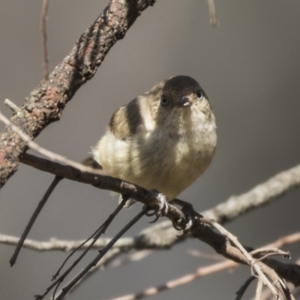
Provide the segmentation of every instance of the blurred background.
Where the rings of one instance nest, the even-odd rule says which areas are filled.
[[[235,1],[215,1],[219,25],[215,28],[209,24],[207,1],[162,0],[143,12],[123,40],[118,42],[109,53],[94,78],[82,87],[67,106],[60,121],[50,125],[36,140],[41,146],[80,162],[103,134],[111,113],[162,80],[174,75],[189,75],[198,80],[209,97],[217,119],[218,131],[218,146],[214,161],[204,176],[182,194],[181,198],[191,202],[198,211],[210,208],[234,195],[239,195],[279,172],[300,164],[300,33],[300,2],[295,0]],[[2,101],[7,98],[19,105],[42,78],[42,41],[39,29],[42,1],[2,0],[0,7],[0,92],[0,109],[8,117],[12,114]],[[147,288],[184,275],[214,262],[206,259],[192,256],[187,252],[192,249],[213,254],[209,247],[197,241],[190,239],[168,250],[159,251],[140,262],[96,272],[67,299],[107,299]],[[85,239],[98,227],[117,205],[117,200],[106,191],[101,191],[90,186],[64,180],[57,188],[36,222],[29,237],[41,241],[54,237],[60,239]],[[43,293],[51,278],[67,254],[60,252],[37,252],[24,249],[15,266],[11,269],[8,262],[14,250],[12,246],[0,245],[0,299],[33,299],[33,295]],[[289,193],[277,201],[256,211],[251,212],[226,226],[243,244],[254,247],[266,244],[280,237],[299,230],[300,189]],[[82,32],[91,24],[107,5],[108,0],[52,0],[49,5],[48,40],[49,46],[50,72],[66,56]],[[0,192],[0,233],[18,237],[54,176],[20,164],[19,170]],[[176,289],[156,295],[153,299],[233,299],[236,292],[251,273],[248,267],[240,267],[237,269],[218,273]],[[124,211],[107,231],[106,236],[111,238],[142,207],[138,204]],[[144,218],[125,235],[135,235],[148,226],[149,219]],[[300,256],[300,244],[288,247],[294,260]],[[93,250],[76,270],[73,276],[98,253]],[[245,299],[251,299],[251,290],[245,294]]]

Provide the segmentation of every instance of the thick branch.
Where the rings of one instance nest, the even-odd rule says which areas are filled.
[[[71,51],[49,76],[49,81],[43,81],[33,90],[20,109],[10,120],[25,132],[32,138],[35,138],[46,126],[52,122],[60,119],[63,110],[68,101],[70,101],[75,93],[85,82],[93,77],[109,50],[118,40],[123,38],[127,31],[144,9],[154,4],[155,0],[141,0],[129,1],[111,0],[109,4],[103,12],[96,20],[81,36]],[[0,188],[4,185],[7,180],[17,169],[20,155],[26,151],[26,143],[15,133],[10,128],[6,128],[4,132],[0,134]]]
[[[226,201],[207,211],[201,212],[206,218],[212,219],[221,224],[228,222],[250,211],[273,201],[289,191],[300,186],[300,165],[288,170],[281,172],[255,187],[249,191],[239,196],[232,196]],[[131,187],[133,191],[136,187],[136,191],[141,197],[143,194],[143,190],[139,190],[135,185],[127,184],[122,186],[121,180],[105,176],[100,178],[88,173],[82,173],[75,169],[68,166],[64,166],[58,163],[52,162],[46,159],[36,157],[32,155],[26,154],[21,159],[22,162],[33,167],[68,179],[90,184],[103,189],[110,189],[117,192],[122,193],[128,192],[127,187]],[[175,230],[170,222],[164,221],[163,223],[153,225],[149,230],[154,233],[146,236],[151,239],[150,243],[160,246],[161,239],[158,237],[162,236],[166,246],[170,246],[179,240],[176,237]],[[98,185],[98,182],[102,182],[102,184]]]
[[[58,163],[52,162],[45,159],[39,158],[29,154],[25,154],[21,159],[23,162],[42,170],[47,170],[48,172],[56,175],[62,177],[80,182],[91,184],[96,187],[101,189],[110,190],[122,194],[128,195],[133,199],[138,201],[154,209],[158,209],[161,203],[159,198],[159,194],[149,191],[146,189],[137,185],[126,182],[109,176],[101,175],[101,171],[97,170],[94,173],[82,172],[75,168],[70,166],[64,166]],[[174,205],[169,205],[169,210],[166,216],[172,221],[181,219],[181,224],[184,224],[185,218],[182,212]],[[90,168],[83,166],[87,170],[94,170]]]

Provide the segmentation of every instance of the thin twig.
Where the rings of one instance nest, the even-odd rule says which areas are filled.
[[[119,239],[115,244],[113,248],[126,249],[130,250],[138,248],[140,250],[145,250],[150,248],[161,249],[172,246],[171,244],[156,244],[155,248],[151,241],[151,234],[157,235],[156,231],[151,232],[151,228],[156,226],[151,226],[136,236],[132,237],[127,237]],[[38,241],[30,239],[26,239],[24,242],[24,248],[36,251],[61,251],[68,252],[73,250],[84,242],[81,240],[60,240],[52,238],[47,241]],[[275,241],[270,244],[258,249],[258,250],[272,247],[281,248],[286,246],[292,244],[296,243],[300,241],[300,232],[296,232],[291,234],[287,236],[281,237],[276,241]],[[0,243],[14,246],[18,244],[19,238],[11,235],[0,234]],[[208,254],[204,253],[204,254],[191,250],[189,253],[196,256],[204,257],[209,259],[218,260],[222,258],[216,255]],[[102,247],[104,247],[107,243],[111,241],[111,238],[99,238],[92,248],[95,249]],[[88,247],[89,243],[81,247],[82,250]],[[250,253],[255,255],[256,250]]]
[[[221,203],[213,208],[203,212],[202,213],[206,218],[215,220],[216,222],[224,224],[226,222],[234,220],[237,217],[259,207],[269,203],[278,198],[288,191],[300,186],[300,164],[287,170],[280,172],[267,180],[259,184],[247,192],[237,196],[232,196],[226,201]]]
[[[40,201],[23,232],[12,256],[9,262],[12,267],[15,263],[25,240],[30,230],[38,216],[40,212],[44,206],[52,192],[58,184],[63,178],[61,177],[55,176],[54,180],[53,181]]]
[[[254,259],[248,251],[239,243],[238,239],[219,224],[215,222],[212,220],[211,222],[214,227],[221,233],[229,239],[241,252],[246,258],[248,261],[250,266],[255,270],[255,274],[253,274],[254,276],[258,275],[260,281],[261,280],[266,285],[267,285],[276,299],[281,299],[278,293],[279,291],[281,295],[290,296],[290,293],[287,286],[285,285],[279,277],[276,272],[272,273],[277,277],[272,279],[271,281],[266,274],[266,269],[265,267],[262,271],[262,266],[258,260]],[[290,299],[290,297],[286,298],[282,298],[285,299]]]
[[[132,254],[127,257],[123,259],[119,259],[112,262],[111,266],[115,268],[115,267],[119,267],[127,264],[130,263],[139,261],[145,258],[154,253],[154,250],[152,249],[144,249],[146,250],[141,250]],[[129,250],[128,248],[127,251]]]
[[[47,241],[38,241],[30,239],[25,239],[23,246],[24,248],[40,252],[47,251],[59,251],[68,252],[72,251],[80,246],[85,240],[59,240],[55,238],[52,238]],[[138,236],[136,237],[125,237],[121,239],[115,244],[115,248],[124,249],[131,249],[136,247],[138,243],[136,240]],[[15,246],[17,245],[20,238],[15,236],[0,234],[0,243],[3,244]],[[97,242],[93,245],[92,249],[98,249],[105,246],[112,238],[104,238],[104,237],[97,240]],[[86,249],[90,244],[88,243],[79,248],[82,250]],[[146,242],[143,246],[147,247]]]
[[[193,250],[188,250],[188,253],[193,256],[196,257],[204,258],[206,259],[218,261],[225,259],[219,255],[215,254],[207,253],[196,250],[191,249]]]
[[[236,293],[237,296],[236,296],[235,300],[241,300],[242,298],[242,297],[249,286],[253,281],[253,280],[257,278],[254,276],[250,276],[244,283]]]
[[[17,113],[20,109],[19,107],[10,100],[9,99],[5,99],[4,102],[5,105],[11,109],[13,113]]]
[[[264,284],[268,285],[273,294],[276,298],[277,299],[278,298],[278,294],[275,287],[273,285],[262,271],[257,262],[248,252],[239,242],[236,236],[233,235],[220,225],[212,220],[212,225],[221,233],[225,236],[227,236],[230,241],[237,247],[246,258],[251,266],[253,268],[254,268],[259,277],[263,280]]]
[[[68,159],[58,154],[48,150],[38,145],[38,144],[31,140],[31,138],[16,126],[8,119],[3,115],[0,110],[0,121],[1,121],[8,126],[10,126],[12,130],[16,133],[27,143],[28,147],[49,158],[53,161],[55,162],[59,162],[66,165],[71,166],[81,171],[82,172],[86,172],[91,173],[97,175],[103,175],[103,171],[94,169],[76,162]]]
[[[263,282],[261,279],[258,279],[257,287],[256,290],[256,294],[255,299],[257,300],[261,300],[261,297],[264,283]]]
[[[48,81],[49,79],[49,59],[48,54],[47,35],[47,31],[48,11],[48,6],[49,0],[43,0],[42,10],[41,17],[41,25],[40,30],[42,33],[43,54],[43,68],[44,80]]]
[[[83,243],[68,256],[56,273],[53,277],[54,278],[52,279],[57,279],[48,287],[43,295],[35,295],[36,299],[43,299],[53,287],[57,287],[54,289],[56,290],[66,277],[75,267],[81,260],[91,248],[95,242],[96,242],[100,235],[104,233],[113,220],[116,216],[121,210],[123,208],[126,201],[126,197],[123,200],[114,211],[108,218],[96,231],[96,232]],[[83,252],[73,263],[59,278],[55,278],[59,275],[60,271],[65,264],[66,262],[75,252],[77,250],[88,241],[91,239],[92,238],[94,239],[93,240],[89,245]],[[104,248],[104,249],[109,245],[112,243],[110,241]]]
[[[286,251],[283,251],[279,249],[275,248],[261,248],[250,252],[250,254],[254,257],[259,257],[259,260],[263,260],[272,256],[283,256],[281,257],[286,258],[290,259],[291,257],[290,253]]]
[[[80,285],[85,281],[94,273],[97,271],[102,270],[104,270],[107,264],[108,264],[123,253],[125,252],[122,249],[118,248],[111,248],[96,265],[95,268],[90,269],[85,275],[85,276],[80,279],[80,280],[76,282],[69,291],[68,293],[69,297],[73,291]],[[61,293],[61,292],[62,291],[58,292]]]
[[[207,0],[208,2],[209,14],[210,18],[210,22],[215,28],[218,24],[218,22],[216,16],[216,12],[214,0]]]
[[[149,209],[148,207],[144,207],[142,211],[127,224],[105,247],[99,251],[99,253],[90,264],[87,265],[70,283],[63,288],[61,293],[56,299],[56,300],[60,300],[64,298],[64,297],[72,288],[89,270],[95,266],[120,237],[129,229],[140,219],[147,213]]]
[[[234,264],[239,265],[231,261],[227,260],[197,269],[195,273],[188,274],[183,276],[167,282],[161,285],[155,287],[151,287],[141,292],[134,294],[130,294],[126,295],[116,298],[110,300],[133,300],[142,299],[151,296],[153,296],[163,291],[175,288],[189,283],[195,280],[206,276],[226,269],[230,267]]]
[[[24,231],[21,236],[14,253],[10,260],[10,263],[12,267],[15,263],[17,259],[19,253],[23,245],[24,241],[28,235],[32,227],[38,216],[54,190],[58,184],[63,178],[64,177],[58,176],[56,175],[51,184],[43,196],[30,219]],[[101,166],[91,158],[89,157],[82,162],[85,166],[89,166],[95,168],[101,168]],[[83,243],[79,245],[79,248],[88,242],[84,241]]]

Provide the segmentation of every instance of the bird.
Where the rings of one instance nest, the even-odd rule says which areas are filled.
[[[216,124],[215,119],[209,99],[200,85],[196,80],[188,76],[181,75],[172,77],[155,85],[147,92],[139,96],[115,111],[111,117],[105,133],[92,150],[93,159],[99,164],[107,175],[119,178],[125,181],[136,184],[149,190],[153,189],[162,193],[168,202],[172,201],[202,175],[211,163],[215,152],[217,143]]]

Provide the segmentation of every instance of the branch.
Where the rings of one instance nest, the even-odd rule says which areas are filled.
[[[211,274],[219,272],[223,270],[235,268],[240,265],[235,262],[227,260],[223,261],[203,267],[198,268],[194,273],[187,274],[176,279],[167,282],[161,285],[153,287],[148,288],[141,292],[134,294],[130,294],[115,298],[110,300],[132,300],[143,299],[150,296],[153,296],[163,291],[168,290],[179,287],[179,286],[187,284]],[[264,246],[264,248],[275,247],[279,245],[283,246],[288,244],[293,243],[299,242],[300,238],[300,233],[296,233],[281,238],[274,242],[268,245]],[[249,283],[253,281],[253,277],[250,277]],[[300,268],[298,268],[298,273],[300,270]],[[247,286],[244,287],[247,288]]]
[[[210,18],[210,22],[215,28],[218,24],[218,22],[216,17],[216,13],[215,4],[214,0],[207,0],[208,2],[209,14]]]
[[[143,231],[135,237],[127,237],[119,239],[114,245],[112,249],[113,251],[117,251],[117,254],[121,254],[125,251],[128,251],[132,249],[142,250],[152,248],[152,243],[148,243],[154,238],[150,235],[156,235],[155,231],[151,233],[151,227]],[[68,252],[77,248],[84,242],[82,240],[76,241],[71,241],[52,239],[42,242],[26,239],[24,243],[24,247],[32,250],[41,251],[55,251],[59,250]],[[300,285],[300,267],[296,264],[289,264],[270,259],[269,259],[264,261],[268,265],[284,278],[295,285]],[[300,241],[300,233],[298,232],[280,238],[276,241],[263,247],[265,248],[283,247]],[[4,235],[0,235],[0,243],[11,245],[15,245],[19,242],[17,237]],[[91,249],[97,249],[105,247],[112,240],[109,238],[100,238],[95,243]],[[168,246],[162,243],[160,247],[156,243],[156,249],[164,249]],[[101,267],[112,260],[108,259],[97,266]],[[89,248],[90,242],[82,246],[82,250]],[[229,267],[233,267],[237,264],[232,261]],[[180,243],[180,238],[176,240]]]
[[[112,247],[123,234],[129,229],[141,218],[148,212],[149,208],[145,207],[144,207],[142,211],[135,216],[131,221],[127,223],[127,225],[122,228],[118,233],[105,247],[100,250],[98,255],[78,274],[72,279],[70,283],[65,286],[64,286],[62,290],[57,298],[55,298],[55,292],[53,298],[59,300],[63,299],[66,294],[80,281],[82,280],[82,279],[88,272],[90,270],[97,265],[97,264]],[[53,286],[58,286],[56,282],[55,282],[51,286],[47,288],[45,293],[42,295],[36,295],[35,298],[38,299],[43,299]],[[57,280],[60,284],[65,277],[64,275],[63,277]],[[69,273],[64,272],[67,274]]]
[[[88,166],[84,166],[84,165],[68,159],[65,157],[44,148],[39,145],[33,141],[32,141],[30,137],[22,131],[19,127],[15,125],[3,115],[0,110],[0,121],[2,121],[7,127],[12,129],[12,131],[19,135],[22,139],[28,146],[28,147],[45,156],[52,160],[54,162],[59,162],[67,165],[72,167],[78,171],[83,172],[87,172],[91,173],[95,175],[103,175],[104,173],[100,170],[98,169],[96,170]]]
[[[209,219],[212,219],[221,224],[231,221],[250,211],[270,203],[286,193],[300,186],[300,165],[281,172],[255,187],[249,191],[239,196],[232,196],[226,201],[213,208],[200,213]],[[44,171],[72,180],[90,184],[105,189],[111,189],[120,193],[130,192],[123,185],[123,190],[116,190],[121,184],[121,180],[105,176],[97,179],[88,173],[80,173],[76,170],[67,166],[52,162],[46,159],[36,157],[25,153],[21,159],[22,163],[29,165],[39,170]],[[173,226],[167,220],[161,223],[153,225],[150,230],[154,232],[152,240],[153,247],[156,245],[156,239],[160,241],[158,237],[162,235],[167,238],[166,246],[170,246],[177,241],[176,235]],[[133,190],[135,185],[130,185]],[[98,183],[102,182],[102,186]],[[159,247],[159,242],[157,245]]]
[[[210,210],[203,212],[206,217],[214,219],[217,223],[224,223],[230,221],[234,219],[242,214],[244,214],[250,210],[252,210],[267,204],[277,199],[284,194],[289,191],[300,186],[300,165],[292,168],[285,171],[281,172],[262,183],[258,185],[249,191],[241,195],[237,196],[232,196],[225,202],[218,205],[214,208]]]
[[[81,251],[86,249],[91,245],[91,241],[83,245],[84,240],[61,240],[54,238],[52,238],[47,241],[38,241],[30,239],[26,239],[24,242],[23,247],[32,250],[40,252],[51,251],[58,251],[69,252],[76,249],[81,245]],[[131,237],[123,238],[117,241],[114,248],[125,249],[129,249],[136,248],[136,243],[135,238]],[[17,245],[20,238],[18,237],[8,235],[0,234],[0,243],[3,244],[15,246]],[[97,249],[104,247],[112,239],[108,238],[99,238],[93,245],[92,249]]]
[[[130,294],[115,298],[110,300],[133,300],[142,299],[147,297],[156,295],[161,292],[168,290],[187,284],[211,274],[230,268],[239,266],[237,264],[228,260],[220,262],[204,267],[198,268],[195,273],[188,274],[170,281],[158,286],[148,288],[141,292],[134,294]]]
[[[10,264],[12,267],[15,263],[25,240],[37,217],[44,206],[46,202],[53,190],[62,179],[61,177],[58,177],[56,175],[53,181],[43,197],[40,201],[38,205],[23,232],[16,247],[13,255],[10,260]]]
[[[165,249],[171,246],[165,243],[156,243],[155,246],[151,243],[148,242],[152,240],[152,234],[157,234],[157,231],[153,231],[154,226],[150,226],[150,227],[142,231],[137,235],[133,237],[127,237],[119,239],[115,244],[113,248],[117,248],[121,250],[130,250],[134,249],[138,250],[153,249]],[[24,248],[40,252],[51,251],[58,251],[69,252],[77,248],[85,241],[83,240],[61,240],[54,238],[52,238],[47,241],[38,241],[30,239],[26,239],[24,242]],[[296,243],[300,241],[300,232],[296,232],[287,236],[281,237],[276,241],[263,247],[268,248],[281,248],[286,246],[292,244]],[[0,234],[0,244],[12,245],[13,246],[17,245],[19,238],[11,235]],[[91,249],[98,249],[103,247],[112,240],[110,238],[99,238],[94,244]],[[207,254],[205,255],[196,253],[195,255],[199,255],[201,257],[212,259],[212,256]],[[90,243],[90,242],[85,244],[79,249],[83,250],[89,247]],[[213,256],[213,259],[219,259],[219,255],[218,257]],[[181,240],[177,238],[178,242]]]
[[[25,100],[18,113],[11,118],[12,123],[19,127],[33,139],[49,124],[60,119],[62,111],[67,103],[81,86],[94,76],[98,68],[113,45],[119,40],[123,38],[128,30],[142,12],[150,5],[154,4],[156,0],[141,0],[131,1],[111,0],[109,4],[102,13],[96,20],[80,37],[69,54],[65,57],[63,61],[56,66],[54,70],[49,76],[49,81],[42,81],[31,93]],[[4,185],[10,176],[17,171],[20,155],[26,151],[27,147],[25,142],[15,133],[10,128],[6,128],[0,135],[0,188]]]

